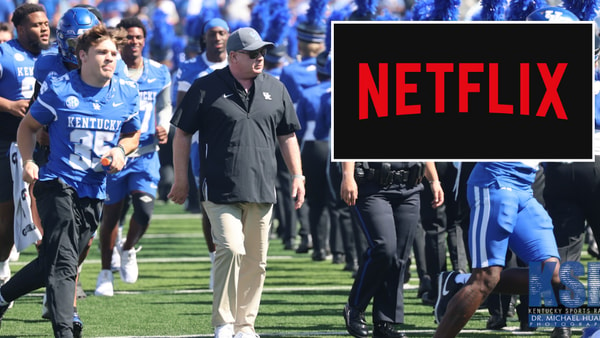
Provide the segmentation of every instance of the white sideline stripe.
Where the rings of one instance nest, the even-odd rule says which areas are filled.
[[[297,332],[275,333],[269,333],[257,332],[262,337],[313,337],[336,336],[348,336],[347,331],[330,332],[332,331],[322,332],[316,332],[313,331],[309,332]],[[506,327],[501,330],[489,330],[485,329],[479,330],[470,329],[461,331],[461,334],[476,334],[484,332],[505,332],[512,335],[525,336],[530,336],[539,335],[540,332],[552,332],[548,329],[538,329],[537,331],[527,332],[521,332],[518,327],[514,326],[515,327]],[[201,334],[199,335],[162,336],[114,336],[98,337],[101,338],[159,338],[163,337],[178,338],[195,338],[214,337],[214,334]],[[416,329],[402,331],[408,334],[433,334],[435,330],[427,329],[420,330]],[[575,334],[578,331],[574,331]]]
[[[171,219],[200,219],[202,218],[202,214],[194,214],[187,213],[183,214],[154,214],[152,215],[152,219],[166,220]]]
[[[136,262],[141,263],[179,263],[210,262],[210,257],[187,257],[165,258],[139,258],[139,255]],[[292,259],[295,257],[289,256],[268,256],[268,260],[281,260]],[[93,264],[100,264],[102,260],[98,259],[87,259],[84,262],[84,266],[86,263]],[[29,263],[28,261],[18,261],[16,262],[10,262],[10,265],[19,266],[23,266]]]

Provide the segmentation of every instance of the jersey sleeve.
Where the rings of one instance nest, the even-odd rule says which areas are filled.
[[[135,132],[140,130],[141,126],[140,113],[139,115],[140,105],[140,101],[139,92],[135,89],[129,97],[131,98],[130,110],[131,114],[127,118],[123,124],[121,132],[126,134]]]
[[[38,97],[31,106],[29,112],[34,119],[43,125],[48,125],[57,118],[57,113],[54,107],[59,106],[58,97],[50,85],[52,83],[48,81],[44,81],[40,89],[40,92]]]

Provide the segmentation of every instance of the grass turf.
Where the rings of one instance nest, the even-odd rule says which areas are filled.
[[[207,290],[210,266],[199,215],[186,214],[181,206],[157,203],[154,218],[148,231],[139,244],[144,248],[138,253],[139,279],[134,285],[121,282],[118,273],[114,275],[115,297],[95,297],[94,290],[100,266],[98,244],[96,240],[82,269],[81,280],[88,297],[78,301],[78,310],[84,323],[83,337],[145,336],[164,336],[211,337],[213,330],[210,324],[212,293]],[[266,282],[256,327],[261,337],[348,337],[341,312],[353,280],[349,272],[342,271],[343,265],[334,265],[331,261],[313,262],[309,255],[284,250],[280,240],[272,239],[270,248]],[[14,307],[5,314],[0,331],[0,337],[50,337],[52,333],[50,322],[41,318],[41,304],[43,288],[15,301]],[[431,306],[425,306],[416,296],[418,283],[414,263],[411,267],[412,277],[405,291],[405,329],[410,337],[431,337],[435,328]],[[517,331],[518,323],[516,316],[508,321],[509,329],[496,331],[484,330],[488,316],[487,310],[480,310],[473,317],[459,337],[512,337],[516,335],[535,337],[549,337],[549,330],[524,333]],[[22,253],[18,262],[11,262],[13,274],[35,256],[35,249],[30,247]],[[365,317],[370,323],[370,306]],[[583,261],[589,261],[590,257],[584,252]],[[574,336],[581,333],[581,329],[574,329]]]

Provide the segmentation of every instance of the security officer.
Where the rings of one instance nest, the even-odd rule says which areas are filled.
[[[381,163],[371,162],[342,162],[343,174],[340,192],[342,198],[351,208],[361,226],[368,243],[368,248],[364,255],[364,261],[360,266],[344,309],[344,316],[347,330],[354,337],[367,337],[369,333],[363,313],[373,298],[372,314],[374,326],[373,337],[405,337],[405,333],[396,329],[394,324],[402,324],[404,320],[403,287],[403,278],[414,238],[420,211],[420,192],[424,189],[421,180],[424,174],[431,186],[433,194],[433,200],[431,205],[435,208],[443,204],[444,196],[434,162],[385,162]]]

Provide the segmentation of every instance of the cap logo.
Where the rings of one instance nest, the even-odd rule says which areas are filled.
[[[260,37],[256,31],[250,31],[249,33],[251,37],[254,41],[256,41],[260,39]]]

